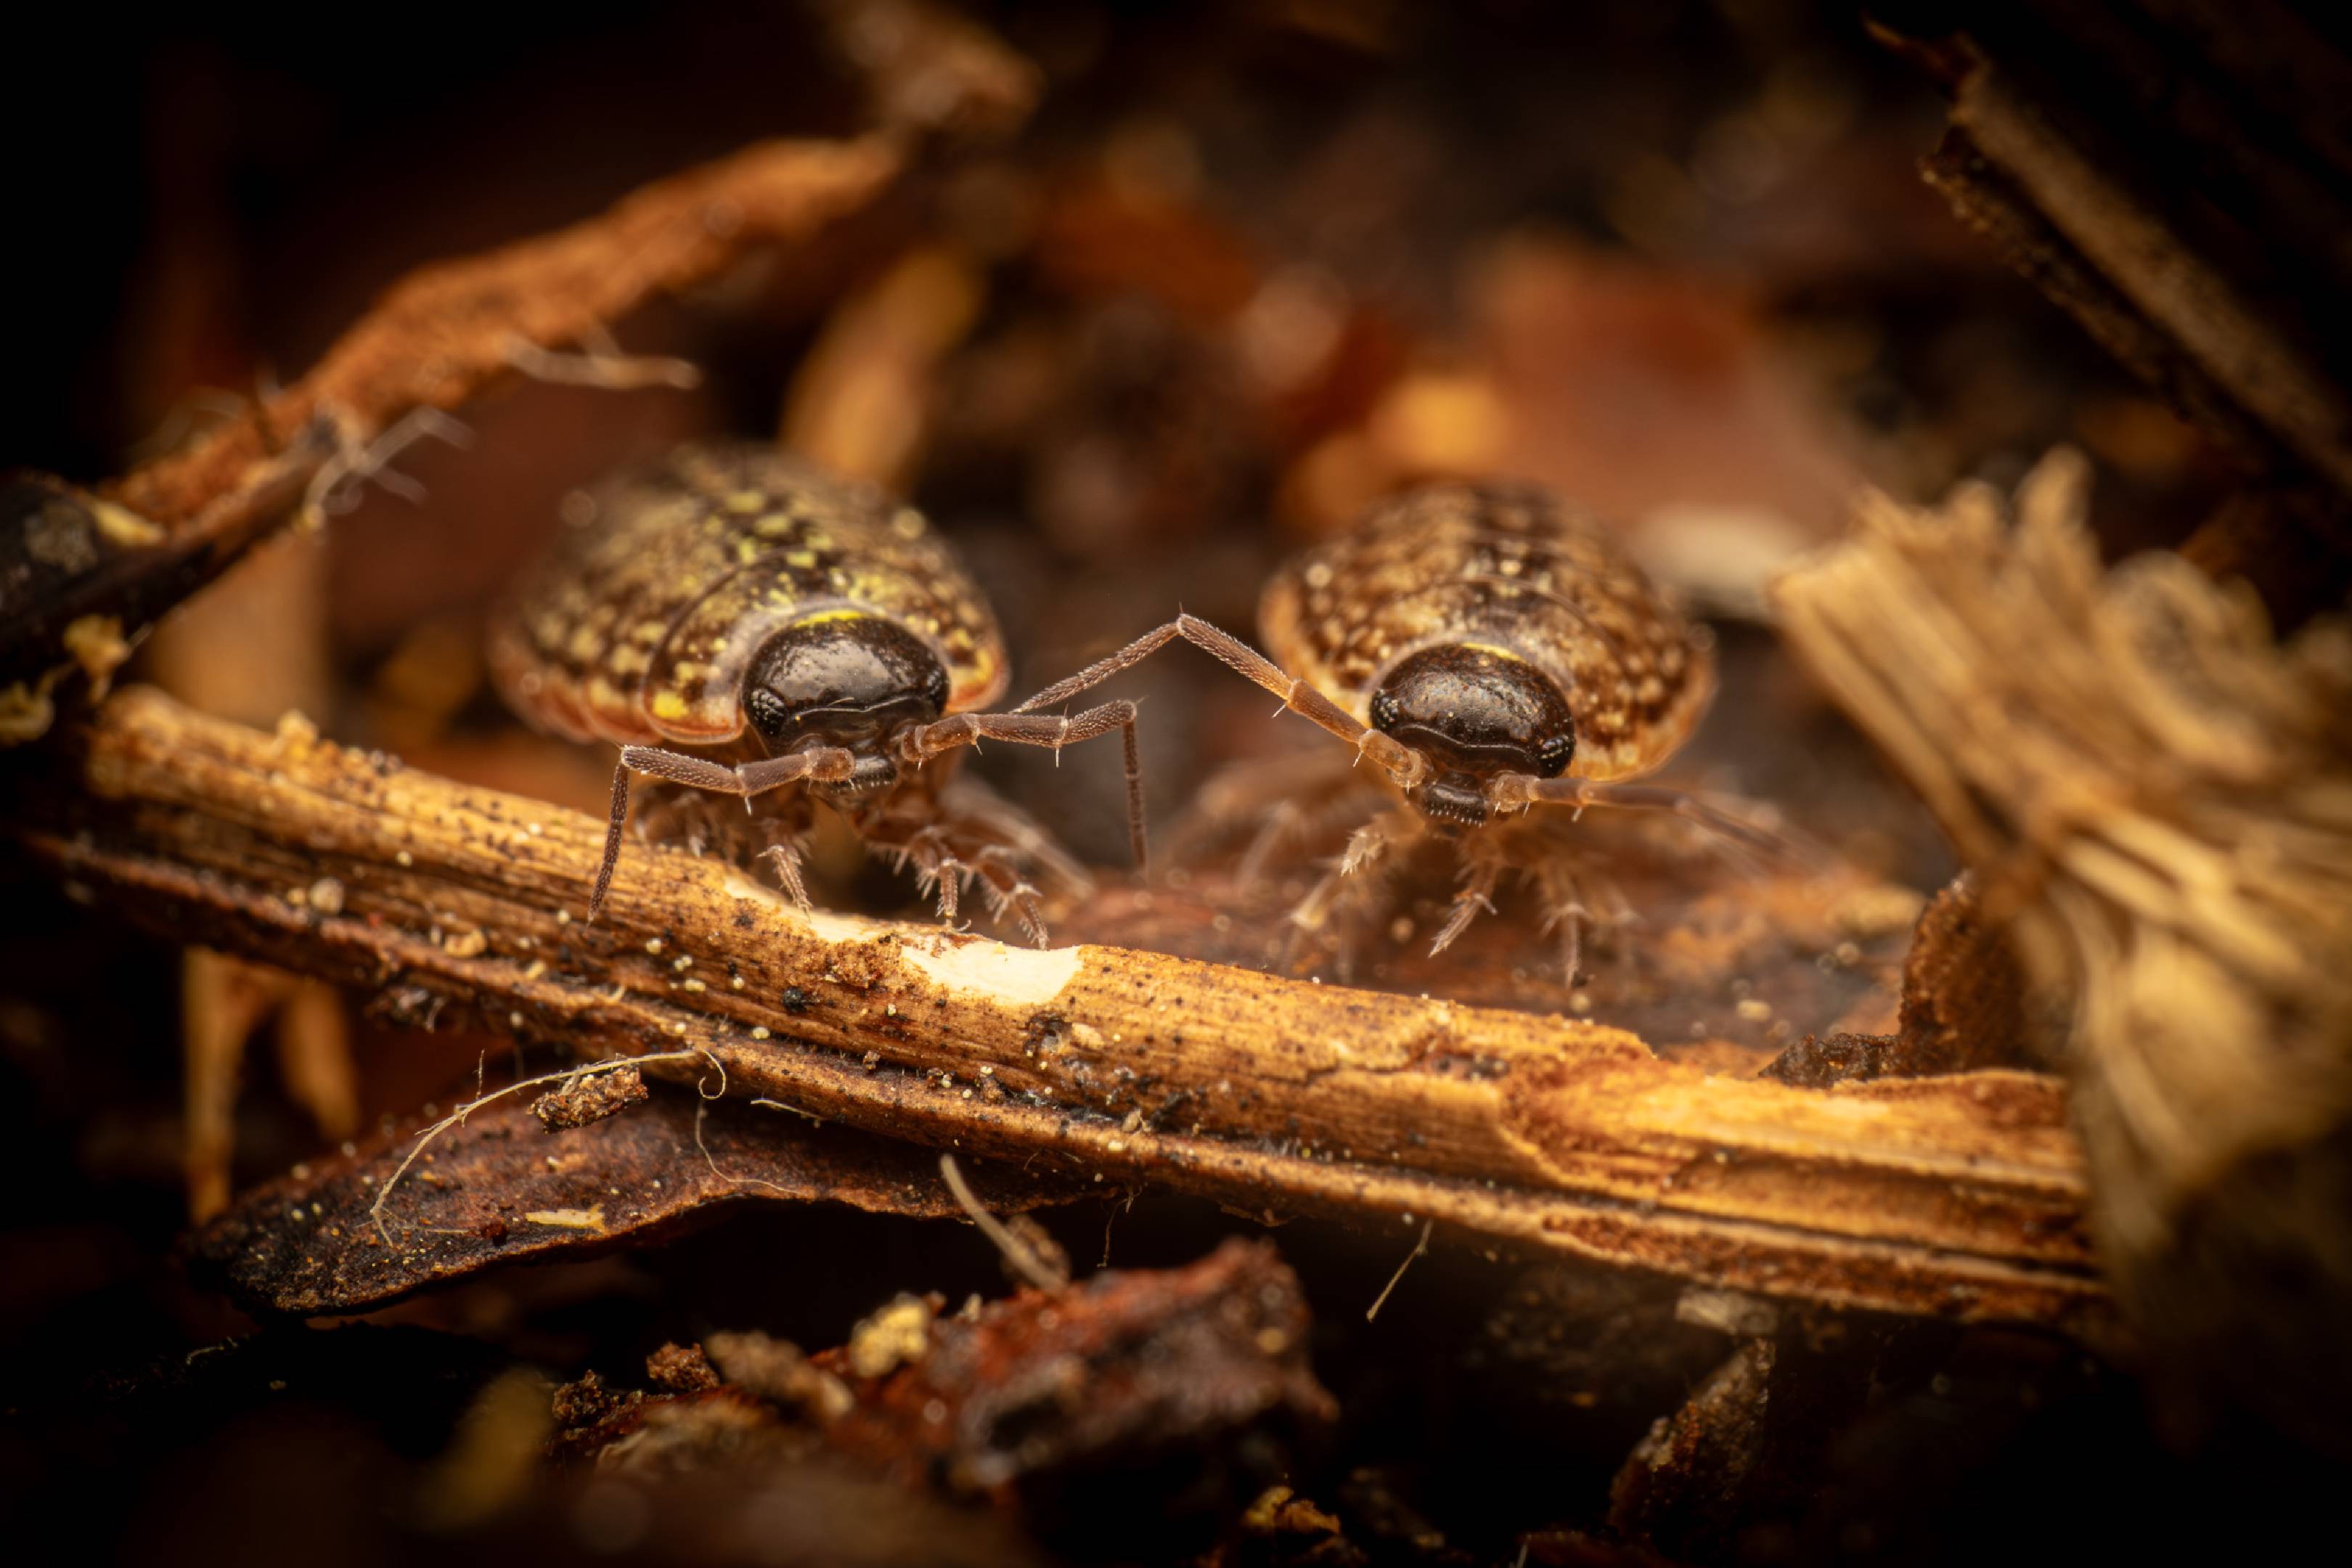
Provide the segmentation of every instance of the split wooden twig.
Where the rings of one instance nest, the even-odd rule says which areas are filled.
[[[1556,1249],[1759,1292],[1915,1313],[2083,1326],[2105,1311],[2083,1227],[2081,1165],[2054,1080],[2002,1071],[1807,1091],[1659,1060],[1637,1037],[1591,1024],[1307,984],[1149,952],[1083,946],[1034,952],[933,928],[797,912],[732,868],[680,853],[631,853],[596,928],[578,921],[599,859],[602,826],[572,812],[422,774],[319,740],[298,721],[273,736],[196,716],[148,690],[121,693],[45,777],[24,776],[6,818],[22,843],[72,887],[163,932],[366,988],[422,987],[470,1007],[491,1026],[595,1056],[695,1050],[697,1061],[656,1068],[693,1077],[706,1050],[742,1090],[866,1130],[1118,1185],[1157,1183],[1258,1210],[1437,1219],[1447,1238],[1496,1248]],[[294,895],[324,876],[344,889],[333,912]]]

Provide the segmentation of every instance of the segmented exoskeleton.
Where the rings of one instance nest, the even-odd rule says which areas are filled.
[[[1680,791],[1629,782],[1657,768],[1691,733],[1713,693],[1712,638],[1643,574],[1606,524],[1532,484],[1447,482],[1429,485],[1379,504],[1353,530],[1285,563],[1263,591],[1259,622],[1271,658],[1187,614],[1024,703],[1020,711],[1063,702],[1181,637],[1205,649],[1351,747],[1332,781],[1286,768],[1259,781],[1216,781],[1208,792],[1219,811],[1236,815],[1271,785],[1275,828],[1303,794],[1349,783],[1347,769],[1369,759],[1388,788],[1371,799],[1341,858],[1292,913],[1295,923],[1314,930],[1328,921],[1347,885],[1430,833],[1454,839],[1465,862],[1462,886],[1433,944],[1442,952],[1490,901],[1499,876],[1516,868],[1537,881],[1561,931],[1565,963],[1575,976],[1582,923],[1591,913],[1559,834],[1525,832],[1535,805],[1634,807],[1672,811],[1732,840],[1765,847],[1781,841]]]
[[[1042,945],[1045,933],[1033,866],[1081,888],[1085,873],[1023,814],[954,771],[961,748],[985,739],[1058,748],[1119,730],[1125,735],[1131,837],[1139,863],[1143,838],[1132,703],[1109,702],[1072,716],[984,711],[1009,682],[1004,643],[985,599],[919,513],[755,443],[699,444],[614,477],[570,509],[572,526],[492,631],[491,668],[512,706],[548,729],[573,738],[619,743],[610,831],[588,913],[600,910],[617,860],[634,773],[752,805],[782,886],[805,907],[800,844],[819,803],[840,813],[863,837],[914,868],[950,919],[970,879]]]

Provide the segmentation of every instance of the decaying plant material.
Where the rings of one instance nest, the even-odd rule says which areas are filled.
[[[2318,620],[2282,645],[2243,584],[2216,584],[2174,554],[2148,553],[2104,573],[2084,521],[2085,465],[2060,451],[2019,487],[2012,521],[1989,489],[1964,489],[1939,510],[1912,511],[1880,499],[1864,507],[1860,538],[1779,584],[1778,599],[1793,644],[1908,775],[1974,869],[1985,916],[2008,927],[2029,978],[2072,1016],[2065,1040],[2104,1249],[2134,1305],[2158,1336],[2186,1338],[2246,1375],[2256,1396],[2347,1431],[2339,1335],[2352,1303],[2352,1240],[2343,1203],[2352,1116],[2352,633],[2341,620]]]
[[[147,626],[300,509],[313,511],[380,473],[404,445],[444,426],[434,422],[488,382],[519,373],[573,374],[607,384],[632,384],[643,367],[612,355],[567,360],[556,352],[601,343],[604,327],[658,293],[690,287],[759,247],[802,241],[872,201],[899,169],[899,155],[887,141],[765,144],[641,190],[599,218],[484,256],[423,269],[400,283],[302,379],[185,449],[151,461],[96,495],[37,477],[12,481],[0,500],[0,744],[37,738],[49,727],[58,681],[80,669],[97,690]]]
[[[1026,1291],[969,1315],[933,1317],[899,1369],[882,1374],[832,1429],[833,1442],[916,1483],[938,1476],[960,1492],[993,1493],[1055,1470],[1082,1469],[1123,1448],[1182,1453],[1187,1435],[1240,1427],[1273,1412],[1312,1426],[1337,1414],[1307,1364],[1310,1317],[1297,1281],[1268,1243],[1234,1240],[1184,1270],[1107,1272],[1055,1293]],[[855,1354],[855,1347],[816,1357],[816,1365],[840,1371]]]
[[[765,142],[640,188],[595,218],[482,255],[425,268],[402,279],[293,385],[255,398],[243,416],[91,492],[41,475],[9,476],[0,489],[0,747],[37,738],[50,727],[58,682],[79,672],[95,697],[157,617],[224,571],[289,518],[342,510],[367,482],[398,483],[388,465],[417,439],[461,434],[445,414],[495,382],[518,374],[595,386],[692,385],[698,373],[677,361],[632,359],[614,349],[607,328],[656,296],[687,290],[761,250],[801,247],[877,201],[907,167],[920,136],[1000,137],[1025,121],[1039,90],[1035,69],[983,29],[918,0],[830,9],[836,46],[867,79],[880,128],[856,141]]]
[[[2098,366],[1986,342],[2032,308],[1937,210],[1857,222],[1907,178],[1916,121],[1864,77],[1739,20],[1764,79],[1624,89],[1691,151],[1648,152],[1606,91],[1562,123],[1568,62],[1522,74],[1399,7],[1291,6],[1139,73],[1118,23],[1023,24],[1038,64],[921,0],[817,1],[817,26],[863,81],[869,133],[755,149],[653,185],[578,228],[411,276],[299,381],[110,484],[0,481],[0,842],[93,965],[186,957],[185,1142],[105,985],[80,975],[0,997],[0,1068],[71,1062],[76,1140],[186,1179],[204,1209],[136,1417],[142,1432],[279,1418],[291,1437],[218,1472],[301,1500],[320,1411],[413,1421],[387,1466],[429,1548],[742,1561],[1184,1560],[1214,1564],[1888,1559],[2016,1528],[2021,1473],[2109,1526],[2091,1463],[2041,1463],[2054,1431],[2121,1474],[2155,1461],[2107,1298],[2308,1430],[2352,1404],[2324,1377],[2347,1304],[2347,710],[2352,656],[2327,625],[2279,646],[2243,597],[2188,570],[2247,571],[2285,626],[2341,586],[2323,571],[2348,481],[2340,352],[2269,279],[2352,280],[2337,239],[2352,211],[2242,99],[2270,73],[2303,113],[2331,78],[2269,35],[2169,70],[2211,5],[1879,8],[1954,97],[1930,181],[2233,460]],[[1558,825],[1593,921],[1565,966],[1536,866],[1496,865],[1492,915],[1433,957],[1458,891],[1449,852],[1395,866],[1393,907],[1318,934],[1288,918],[1347,837],[1310,811],[1247,846],[1171,829],[1210,769],[1241,762],[1309,805],[1262,703],[1139,668],[1160,874],[1070,894],[1044,952],[870,914],[901,908],[845,842],[812,849],[815,913],[652,823],[598,919],[583,919],[599,847],[596,765],[492,716],[477,634],[533,531],[618,448],[780,427],[786,447],[922,506],[969,545],[1027,682],[1079,667],[1181,605],[1238,627],[1272,563],[1403,482],[1521,474],[1555,482],[1717,611],[1726,692],[1672,783],[1768,800],[1851,863],[1733,865],[1669,821],[1594,812]],[[1927,515],[1874,502],[1862,541],[1787,587],[1788,620],[1832,689],[1921,787],[1969,869],[1766,636],[1759,584],[1800,540],[1828,538],[1856,471],[1923,494],[2074,434],[2117,469],[2132,540],[2179,539],[2246,479],[2186,553],[2101,574],[2063,462],[2028,484],[2015,529],[1983,491]],[[142,640],[158,616],[287,520],[342,515],[268,615],[231,602],[174,657]],[[634,401],[532,391],[494,409],[414,517],[354,506],[476,394],[510,378],[707,390]],[[993,755],[987,782],[1111,861],[1092,758],[1055,776]],[[1304,71],[1343,90],[1331,126],[1263,134],[1260,76]],[[1552,127],[1507,156],[1430,109],[1432,82],[1494,95],[1493,121]],[[688,360],[630,358],[606,331],[638,303],[711,279],[730,287],[636,324]],[[284,1081],[236,1088],[245,1036],[282,1004]],[[146,342],[140,419],[184,392],[190,365]],[[1142,83],[1202,59],[1245,66],[1197,101]],[[316,331],[265,313],[209,370]],[[1017,126],[1051,81],[1052,134],[1010,149],[961,141]],[[76,1216],[23,1254],[69,1282]],[[830,79],[790,113],[837,132],[849,105]],[[245,626],[307,616],[299,658]],[[400,1303],[375,1326],[285,1323]],[[2352,172],[2335,119],[2311,153]]]
[[[2352,398],[2340,372],[2343,343],[2333,304],[2352,279],[2341,237],[2352,222],[2352,150],[2339,121],[2352,66],[2332,38],[2290,7],[2191,0],[2155,6],[2092,0],[2071,5],[1885,6],[1876,18],[1881,36],[1937,79],[1951,98],[1950,128],[1921,170],[1956,212],[2124,365],[2209,436],[2254,487],[2227,502],[2189,546],[2189,554],[2251,579],[2287,618],[2334,608],[2352,574]]]
[[[236,1206],[195,1236],[191,1249],[204,1275],[261,1310],[310,1314],[359,1310],[520,1261],[577,1257],[657,1239],[743,1200],[841,1203],[868,1211],[934,1218],[961,1212],[924,1152],[899,1143],[756,1108],[737,1098],[703,1103],[693,1089],[665,1085],[623,1112],[551,1134],[530,1110],[513,1099],[473,1110],[420,1150],[414,1128],[380,1151],[306,1163],[242,1195]],[[992,1208],[1009,1213],[1076,1194],[1073,1183],[982,1166],[970,1174]],[[625,1068],[575,1081],[585,1088],[634,1070]]]
[[[707,1052],[739,1091],[891,1136],[1016,1158],[1086,1182],[1163,1184],[1246,1207],[1438,1219],[1440,1240],[1567,1251],[1773,1293],[1917,1313],[2084,1325],[2103,1300],[2078,1223],[2083,1191],[2055,1082],[2003,1070],[1805,1091],[1661,1060],[1633,1035],[1591,1024],[1322,986],[1144,952],[1085,946],[1034,952],[941,930],[796,911],[739,872],[677,851],[625,858],[599,924],[577,921],[600,856],[602,826],[539,803],[456,785],[320,741],[299,723],[271,736],[190,714],[150,691],[120,693],[89,730],[79,760],[12,805],[22,841],[60,877],[160,931],[370,988],[404,986],[464,1005],[492,1026],[585,1053]],[[339,914],[289,900],[325,870],[345,889]]]
[[[633,1066],[590,1077],[576,1078],[530,1102],[530,1110],[546,1131],[552,1132],[578,1128],[612,1116],[648,1098],[640,1069]]]
[[[2304,133],[2326,121],[2325,100],[2341,89],[2342,59],[2291,16],[2267,8],[2263,16],[2195,0],[2154,17],[2100,1],[2071,8],[1992,5],[1948,32],[1919,21],[1902,46],[1945,83],[1953,99],[1951,131],[1926,171],[1967,221],[1985,231],[2120,358],[2254,462],[2289,452],[2343,492],[2352,492],[2345,393],[2294,331],[2292,296],[2267,298],[2224,225],[2172,211],[2154,195],[2157,182],[2187,182],[2251,230],[2300,248],[2293,266],[2342,273],[2338,242],[2352,212],[2328,175],[2344,167],[2344,149]],[[2130,119],[2098,126],[2057,82],[2071,74],[2083,92],[2102,92]],[[1895,27],[1906,27],[1906,8],[1892,9]]]
[[[825,1458],[916,1490],[933,1487],[954,1498],[985,1500],[1050,1534],[1081,1518],[1099,1525],[1144,1507],[1156,1532],[1182,1528],[1155,1488],[1162,1460],[1184,1468],[1191,1505],[1212,1529],[1279,1472],[1278,1447],[1250,1453],[1236,1441],[1254,1431],[1293,1436],[1328,1425],[1337,1411],[1307,1363],[1310,1321],[1298,1282],[1267,1243],[1234,1240],[1184,1268],[1110,1271],[1054,1291],[1032,1289],[948,1314],[937,1299],[904,1298],[879,1310],[843,1346],[810,1356],[765,1336],[713,1335],[709,1352],[670,1345],[647,1363],[654,1393],[611,1389],[594,1378],[557,1392],[557,1455],[614,1473],[645,1475],[751,1462],[795,1465]]]

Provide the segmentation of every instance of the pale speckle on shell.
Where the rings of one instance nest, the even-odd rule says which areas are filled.
[[[809,614],[833,609],[860,610],[890,619],[930,642],[950,676],[949,712],[982,708],[1003,693],[1008,676],[1003,637],[980,591],[919,515],[865,487],[842,483],[773,448],[754,443],[696,443],[606,480],[563,508],[568,527],[491,632],[491,667],[510,702],[551,729],[572,737],[623,743],[724,746],[744,732],[740,684],[757,650],[776,632]]]
[[[1353,531],[1292,559],[1271,580],[1261,601],[1260,626],[1270,657],[1365,721],[1379,681],[1396,662],[1434,644],[1466,643],[1499,648],[1528,661],[1559,683],[1577,723],[1577,749],[1569,773],[1601,780],[1631,777],[1655,769],[1682,744],[1704,711],[1714,688],[1711,639],[1638,569],[1609,524],[1533,485],[1491,482],[1431,484],[1384,502]]]

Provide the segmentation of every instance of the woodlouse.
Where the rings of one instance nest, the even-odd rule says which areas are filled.
[[[650,465],[617,474],[566,509],[571,526],[492,629],[490,665],[511,706],[543,726],[571,738],[619,743],[607,844],[588,912],[601,909],[617,860],[633,773],[746,800],[786,890],[805,908],[801,842],[820,801],[918,874],[950,919],[965,881],[977,879],[999,916],[1009,913],[1041,944],[1045,937],[1034,866],[1082,888],[1085,873],[1023,814],[955,771],[962,748],[986,739],[1055,748],[1118,731],[1125,735],[1131,837],[1139,863],[1144,849],[1132,703],[1109,702],[1072,716],[984,711],[1009,682],[1004,641],[984,597],[920,514],[759,444],[693,443]]]
[[[1778,847],[1780,840],[1680,791],[1630,782],[1659,767],[1694,730],[1714,691],[1712,638],[1643,574],[1607,524],[1538,486],[1507,482],[1437,482],[1381,502],[1353,530],[1285,563],[1264,589],[1258,618],[1271,658],[1202,620],[1185,614],[1022,705],[1036,709],[1065,701],[1181,637],[1196,644],[1350,746],[1323,777],[1290,763],[1210,785],[1211,809],[1235,816],[1273,799],[1261,848],[1303,815],[1302,795],[1349,792],[1355,763],[1370,758],[1389,787],[1385,797],[1352,803],[1366,815],[1338,863],[1292,913],[1295,924],[1314,931],[1328,921],[1346,883],[1432,833],[1455,841],[1465,862],[1463,882],[1432,949],[1442,952],[1490,900],[1501,873],[1520,868],[1542,888],[1573,979],[1581,924],[1591,912],[1559,836],[1516,832],[1537,805],[1665,809],[1750,847]]]

